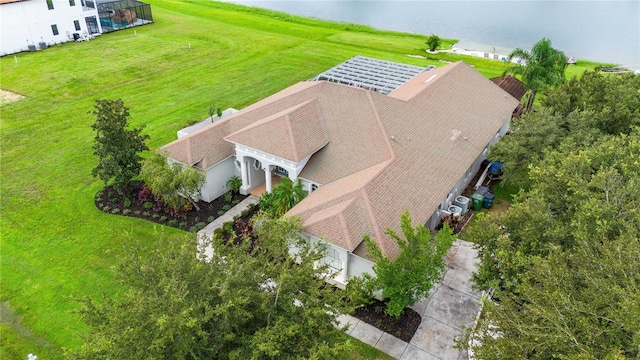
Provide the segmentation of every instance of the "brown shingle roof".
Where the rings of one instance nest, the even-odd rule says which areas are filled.
[[[507,75],[504,77],[497,77],[489,79],[493,82],[508,93],[519,101],[520,101],[526,92],[526,89],[523,83],[516,78],[511,75]]]
[[[381,131],[390,145],[392,153],[389,162],[361,183],[339,183],[322,186],[290,211],[289,215],[298,215],[304,221],[316,211],[332,206],[349,196],[356,197],[361,196],[371,214],[369,234],[381,247],[383,253],[393,259],[400,253],[397,245],[383,233],[387,227],[400,233],[399,223],[401,214],[407,209],[411,212],[414,224],[425,223],[491,140],[503,123],[509,119],[518,102],[466,64],[460,62],[421,74],[388,96],[371,93],[372,105],[380,119]],[[326,223],[324,227],[314,226],[312,235],[335,233],[334,224]],[[371,124],[371,128],[379,128],[377,124]],[[327,240],[340,242],[327,236]],[[361,238],[351,242],[356,245]],[[433,75],[437,76],[425,84]]]
[[[260,120],[226,137],[225,140],[247,146],[297,163],[324,147],[329,141],[317,101],[313,98],[302,103]]]
[[[312,150],[327,137],[329,142],[312,155],[299,176],[322,185],[291,210],[287,216],[299,216],[307,233],[334,243],[350,251],[362,250],[362,235],[367,234],[378,243],[385,255],[394,258],[400,253],[397,245],[383,233],[387,227],[399,232],[400,215],[406,210],[410,211],[415,224],[425,223],[487,145],[518,104],[516,100],[464,63],[460,62],[420,74],[387,96],[362,89],[328,82],[307,82],[294,85],[219,122],[164,147],[174,159],[190,163],[203,159],[198,165],[204,169],[233,155],[233,145],[221,139],[227,136],[232,140],[244,133],[251,141],[262,141],[258,135],[249,133],[267,124],[282,130],[285,123],[302,125],[309,120],[311,132],[301,135]],[[289,139],[296,137],[294,129],[286,129]],[[320,118],[325,127],[318,127]]]

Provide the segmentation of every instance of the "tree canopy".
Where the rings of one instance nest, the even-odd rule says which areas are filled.
[[[84,347],[70,354],[70,358],[115,359],[283,359],[330,358],[346,344],[334,341],[340,330],[335,327],[336,317],[348,309],[338,293],[324,285],[329,268],[315,265],[325,255],[322,248],[312,247],[298,235],[300,230],[299,221],[283,218],[276,220],[264,218],[256,225],[259,241],[256,245],[246,241],[239,245],[227,245],[220,239],[215,239],[213,244],[215,251],[207,261],[196,258],[193,243],[162,239],[155,248],[144,248],[136,244],[126,251],[128,255],[118,268],[118,278],[127,290],[119,296],[83,300],[84,306],[80,313],[90,328]],[[289,252],[289,244],[295,244],[297,251],[294,257]]]
[[[441,44],[441,39],[437,35],[433,34],[427,38],[426,44],[428,47],[429,51],[435,51]]]
[[[466,233],[468,239],[478,244],[480,261],[473,279],[478,288],[492,290],[495,302],[487,302],[485,315],[479,326],[474,351],[479,359],[521,358],[526,359],[610,359],[633,358],[640,356],[640,198],[640,132],[637,106],[640,96],[637,77],[586,73],[581,77],[550,91],[543,101],[545,107],[515,123],[513,132],[491,150],[490,155],[506,159],[506,173],[517,170],[528,187],[514,198],[512,206],[502,215],[480,217],[478,224]]]
[[[96,132],[93,145],[94,155],[98,156],[98,164],[92,171],[93,176],[98,177],[107,184],[112,181],[114,186],[121,191],[126,187],[134,177],[138,176],[141,168],[142,158],[140,153],[149,149],[145,143],[149,136],[141,134],[142,128],[127,129],[130,116],[129,110],[121,99],[115,100],[97,99],[93,110],[89,113],[96,116],[96,120],[92,127]]]
[[[520,48],[515,49],[508,55],[508,62],[515,58],[521,58],[522,64],[515,64],[506,69],[504,74],[520,75],[524,84],[529,91],[528,99],[525,105],[526,110],[531,110],[537,92],[545,89],[551,86],[557,85],[563,82],[565,78],[565,71],[567,64],[567,56],[562,52],[552,47],[549,39],[543,38],[532,47],[531,51],[527,51]]]
[[[524,187],[529,186],[528,167],[537,163],[543,159],[547,151],[562,151],[589,146],[606,135],[628,134],[636,127],[640,126],[640,94],[637,90],[640,86],[640,77],[631,75],[611,76],[596,72],[586,72],[579,78],[575,78],[553,89],[548,90],[541,102],[543,106],[534,113],[525,114],[522,118],[512,120],[511,135],[504,137],[490,149],[489,158],[495,161],[501,161],[505,170],[505,179]]]
[[[373,292],[381,290],[383,298],[389,300],[386,311],[389,315],[398,316],[402,314],[405,308],[426,297],[435,284],[440,281],[445,270],[445,263],[444,258],[452,245],[456,237],[447,224],[434,237],[424,225],[420,224],[414,227],[412,223],[410,214],[407,210],[401,217],[400,225],[404,238],[391,229],[387,229],[385,233],[398,244],[401,250],[400,254],[394,261],[383,255],[378,245],[367,236],[365,238],[368,256],[375,262],[373,269],[375,277],[368,274],[363,274],[364,286]]]

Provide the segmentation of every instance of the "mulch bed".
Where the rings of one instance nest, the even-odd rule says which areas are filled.
[[[183,211],[179,214],[173,214],[168,208],[161,205],[153,198],[149,201],[148,195],[140,196],[143,189],[143,182],[137,181],[132,183],[130,188],[127,192],[119,193],[111,186],[107,186],[97,193],[95,199],[95,204],[98,209],[106,213],[123,216],[139,218],[154,222],[159,224],[193,232],[197,232],[215,219],[223,214],[233,206],[246,198],[248,196],[238,194],[234,194],[229,202],[222,196],[215,200],[209,203],[200,200],[197,204],[200,210],[192,209]],[[150,208],[148,203],[145,208],[145,202],[153,204]]]
[[[352,315],[357,318],[408,343],[410,342],[414,334],[421,323],[421,316],[415,311],[409,308],[405,309],[404,313],[397,317],[388,316],[385,312],[386,306],[385,302],[375,299],[372,303],[364,307],[358,308]]]

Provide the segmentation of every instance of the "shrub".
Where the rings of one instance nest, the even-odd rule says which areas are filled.
[[[195,227],[197,227],[199,231],[200,230],[206,227],[206,223],[202,222],[199,222],[195,224]]]
[[[221,210],[220,210],[216,213],[220,216],[224,215],[225,211]]]
[[[207,220],[209,223],[214,221],[215,219],[215,217],[213,216],[209,216],[207,219]]]
[[[231,192],[227,192],[224,194],[224,198],[225,202],[229,203],[231,202],[233,198],[233,194]]]
[[[169,220],[167,224],[170,226],[175,227],[178,223],[179,222],[175,219],[170,219],[172,220]]]
[[[187,222],[183,221],[181,223],[180,221],[179,227],[183,229],[186,229],[187,227]]]
[[[150,212],[146,211],[142,213],[143,216],[148,217],[150,216]]]
[[[152,202],[154,199],[154,197],[150,189],[146,186],[144,186],[139,193],[138,196],[139,201],[144,202]]]
[[[135,211],[134,212],[135,215],[140,215],[141,213],[141,211],[137,210]]]
[[[152,214],[152,218],[156,219],[160,217],[159,216],[157,213],[153,213],[155,214]]]
[[[114,214],[118,214],[120,213],[120,209],[119,208],[115,208],[111,210],[111,213]]]
[[[238,193],[242,185],[242,180],[238,176],[234,176],[227,180],[226,184],[227,188],[233,192],[234,193]]]
[[[129,215],[131,212],[132,211],[128,209],[124,209],[122,213],[124,215]]]
[[[109,212],[111,209],[111,207],[109,206],[104,206],[102,209],[103,212]]]
[[[124,203],[124,207],[128,208],[129,207],[132,205],[132,201],[128,198],[125,198]]]
[[[153,207],[153,203],[149,201],[145,201],[147,202],[144,202],[143,207],[146,209],[151,209]]]
[[[118,202],[118,198],[114,197],[110,199],[113,204],[117,204]]]
[[[229,204],[224,204],[226,205],[222,206],[222,210],[226,211],[225,212],[230,210],[231,209],[231,205]]]
[[[164,222],[167,220],[167,216],[161,216],[159,220],[159,221]]]

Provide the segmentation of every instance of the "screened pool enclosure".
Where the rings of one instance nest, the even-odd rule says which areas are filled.
[[[119,0],[115,1],[97,1],[98,10],[101,26],[104,33],[119,30],[130,27],[152,23],[153,19],[150,5],[136,0]]]

